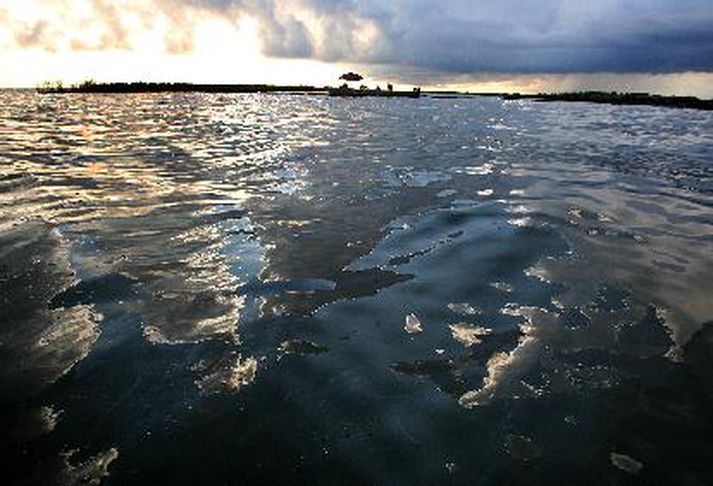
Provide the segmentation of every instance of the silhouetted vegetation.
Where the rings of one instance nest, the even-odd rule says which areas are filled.
[[[337,88],[329,88],[328,92],[330,96],[343,97],[394,97],[419,98],[421,93],[420,88],[415,88],[410,91],[394,91],[392,85],[388,86],[392,89],[382,90],[379,86],[375,89],[370,89],[363,84],[359,89],[351,88],[346,83]]]
[[[174,92],[231,93],[298,93],[329,94],[330,96],[361,97],[369,96],[418,98],[421,94],[420,88],[415,88],[411,91],[394,91],[392,85],[388,83],[386,91],[380,88],[370,89],[364,85],[357,89],[349,87],[346,83],[336,88],[304,85],[234,84],[153,83],[149,82],[116,83],[99,83],[91,79],[65,88],[61,81],[52,81],[43,83],[36,88],[39,93],[151,93]],[[498,96],[505,100],[531,99],[537,101],[570,101],[599,103],[617,105],[643,105],[706,110],[713,110],[713,100],[704,100],[690,96],[667,96],[645,93],[627,93],[592,91],[565,93],[538,94],[502,93],[473,93],[445,91],[428,91],[423,94],[436,98],[447,98],[467,96]],[[357,73],[347,73],[340,78],[350,77],[356,80]]]
[[[353,72],[348,72],[339,76],[339,80],[347,81],[337,88],[329,88],[327,93],[331,96],[342,97],[396,97],[419,98],[421,93],[421,88],[415,88],[410,91],[394,91],[394,86],[390,83],[387,84],[387,90],[383,91],[379,85],[373,90],[363,83],[358,89],[350,87],[347,83],[361,81],[364,79],[361,74]]]
[[[350,82],[356,82],[361,81],[363,80],[363,76],[357,73],[353,72],[348,72],[346,73],[341,75],[339,79],[344,80]]]
[[[591,91],[584,92],[562,93],[529,95],[523,95],[518,93],[503,95],[502,98],[506,100],[531,99],[538,101],[570,101],[600,103],[616,105],[644,105],[707,110],[713,109],[713,100],[702,100],[698,98],[690,96],[667,96],[645,93],[626,93]]]
[[[37,91],[41,93],[54,92],[65,92],[62,81],[47,81],[42,83],[37,87]]]
[[[361,85],[358,89],[349,87],[346,83],[337,88],[302,85],[240,84],[208,84],[174,83],[135,82],[127,83],[120,82],[108,83],[98,83],[91,79],[65,88],[61,82],[47,82],[38,86],[37,91],[41,93],[147,93],[180,92],[225,93],[304,93],[327,94],[331,96],[352,96],[359,97],[368,96],[401,97],[418,98],[421,93],[420,87],[409,91],[394,91],[393,86],[389,83],[385,92],[380,87],[371,90],[365,85]],[[364,79],[361,75],[353,72],[342,74],[340,80],[355,81]]]
[[[121,83],[98,83],[92,80],[88,80],[70,87],[64,87],[61,82],[44,83],[37,88],[38,92],[47,93],[145,93],[178,92],[227,93],[307,92],[326,92],[328,88],[311,86],[286,86],[263,84],[203,84],[181,83],[157,83],[143,82]]]

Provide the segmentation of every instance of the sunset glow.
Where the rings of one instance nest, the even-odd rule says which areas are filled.
[[[711,42],[704,34],[706,21],[712,15],[699,0],[686,0],[691,7],[676,9],[674,3],[663,0],[626,7],[617,1],[586,7],[569,2],[548,2],[541,10],[524,8],[507,13],[497,2],[483,1],[475,11],[460,2],[446,2],[442,8],[418,7],[405,0],[386,5],[370,1],[356,2],[197,0],[76,0],[0,0],[0,86],[31,87],[50,79],[72,84],[89,78],[101,81],[177,81],[210,83],[334,84],[343,69],[359,69],[371,84],[391,82],[399,86],[421,86],[432,89],[535,92],[569,89],[610,89],[713,96],[710,56]],[[616,22],[607,23],[607,17],[621,13]],[[620,50],[610,38],[627,47]],[[662,19],[650,24],[652,16]]]

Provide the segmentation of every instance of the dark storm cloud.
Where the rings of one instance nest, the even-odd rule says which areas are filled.
[[[448,73],[588,73],[592,72],[653,73],[713,70],[713,0],[538,0],[245,0],[130,0],[120,3],[103,0],[90,0],[94,14],[80,26],[73,25],[72,30],[63,24],[64,17],[74,15],[69,0],[48,0],[47,4],[56,6],[55,13],[48,7],[44,16],[35,23],[17,23],[13,29],[17,45],[52,49],[58,37],[69,37],[74,48],[109,49],[130,49],[129,32],[124,22],[126,12],[140,15],[149,31],[159,13],[171,24],[165,39],[166,50],[175,54],[192,50],[196,26],[204,16],[222,17],[236,26],[243,15],[257,19],[264,53],[274,57],[292,57],[375,65],[380,64]],[[83,42],[82,26],[102,27],[104,34],[99,41]]]
[[[208,2],[212,8],[247,8],[260,13],[265,23],[263,34],[267,54],[278,55],[310,53],[312,57],[324,60],[407,65],[456,73],[469,72],[669,72],[713,69],[713,9],[709,0],[603,0],[596,2],[565,0],[546,0],[527,2],[511,0],[452,1],[400,0],[388,2],[368,0],[297,0],[290,2],[233,2],[225,0]],[[378,42],[357,48],[361,28],[366,22],[376,30]],[[317,22],[304,25],[293,16],[286,22],[277,13],[281,10],[309,13]],[[300,35],[286,35],[295,31]]]

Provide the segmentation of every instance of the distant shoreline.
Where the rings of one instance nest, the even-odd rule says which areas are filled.
[[[170,83],[137,82],[127,83],[102,83],[86,82],[81,84],[65,87],[60,84],[49,84],[36,88],[39,93],[105,93],[109,94],[130,93],[154,93],[187,92],[216,93],[276,93],[280,92],[291,93],[327,93],[329,87],[319,87],[304,85],[241,84],[214,84]]]
[[[615,105],[640,105],[705,110],[713,110],[713,100],[704,100],[690,96],[667,96],[645,93],[625,93],[609,92],[589,91],[587,92],[559,93],[530,95],[523,95],[518,93],[505,95],[501,98],[508,100],[516,100],[527,99],[545,102],[561,101],[568,102],[585,102]]]
[[[45,94],[84,93],[106,94],[177,93],[186,93],[190,92],[203,93],[247,94],[256,93],[330,95],[330,86],[319,87],[306,85],[237,84],[152,83],[148,82],[116,83],[96,83],[92,81],[64,88],[61,84],[47,84],[36,88],[37,92]],[[713,110],[713,99],[701,99],[691,96],[667,96],[645,93],[627,93],[592,91],[583,92],[540,94],[498,93],[475,93],[452,91],[423,91],[423,96],[435,98],[455,98],[481,96],[488,97],[498,97],[504,100],[530,100],[542,102],[562,101],[567,102],[585,102],[616,105],[640,105],[705,110]]]

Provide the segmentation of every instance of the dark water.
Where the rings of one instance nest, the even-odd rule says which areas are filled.
[[[705,112],[651,108],[501,101],[494,99],[348,100],[301,96],[204,96],[200,95],[40,96],[27,92],[0,93],[0,383],[3,484],[404,484],[666,484],[701,485],[713,482],[713,117]]]

